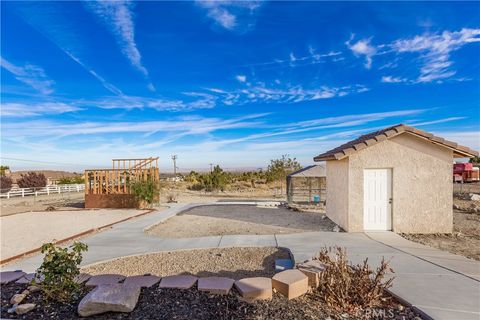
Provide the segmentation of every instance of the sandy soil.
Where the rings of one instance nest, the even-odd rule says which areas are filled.
[[[30,212],[0,217],[1,245],[0,259],[5,259],[39,247],[44,243],[60,240],[91,229],[96,228],[145,212],[145,210],[125,209],[112,210],[106,209],[99,210],[56,211],[48,212]]]
[[[1,198],[0,202],[1,206],[0,211],[0,216],[5,216],[13,214],[34,211],[44,211],[47,207],[52,206],[57,210],[72,210],[84,208],[84,191],[76,193],[78,192],[45,195],[20,197],[14,197],[9,199]]]
[[[246,248],[221,248],[177,251],[157,253],[121,258],[107,262],[93,265],[82,268],[82,271],[93,275],[105,273],[116,273],[128,276],[133,275],[139,275],[148,273],[160,276],[165,276],[179,274],[191,274],[204,277],[209,276],[223,276],[238,279],[249,277],[261,276],[270,277],[274,275],[274,263],[275,259],[283,259],[289,257],[287,250],[280,248],[265,247],[259,248],[250,247]]]
[[[318,213],[304,212],[297,212],[281,207],[276,207],[270,208],[247,205],[216,205],[214,206],[206,206],[196,207],[186,211],[150,228],[146,233],[157,236],[168,238],[197,237],[217,235],[247,234],[276,234],[295,233],[311,231],[331,231],[335,224],[323,215]]]
[[[412,234],[403,236],[408,239],[414,241],[433,247],[480,261],[480,213],[470,213],[462,211],[454,210],[454,232],[451,234],[438,234],[420,235]]]

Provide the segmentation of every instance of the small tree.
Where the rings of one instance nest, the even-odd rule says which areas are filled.
[[[45,254],[43,262],[39,269],[37,270],[37,274],[44,277],[43,281],[38,284],[47,298],[62,302],[66,302],[70,301],[79,287],[79,283],[74,278],[80,274],[79,266],[82,261],[82,252],[87,251],[88,247],[85,243],[75,242],[68,248],[55,247],[52,243],[43,244],[41,252]]]
[[[11,178],[4,175],[0,175],[0,192],[6,192],[10,191],[10,190],[12,186],[12,180]]]
[[[4,165],[0,165],[0,175],[5,175],[6,171],[8,171],[10,169],[9,166]]]
[[[150,205],[156,200],[159,193],[159,188],[158,184],[150,178],[146,180],[136,180],[130,183],[130,186],[137,201],[141,202],[144,201]]]
[[[302,168],[299,162],[294,158],[290,158],[289,155],[282,155],[281,159],[275,159],[271,160],[266,172],[266,176],[267,182],[281,181],[285,180],[287,175]]]
[[[47,179],[43,173],[29,172],[25,174],[22,174],[20,179],[17,180],[17,183],[20,188],[36,188],[45,187],[47,183]]]

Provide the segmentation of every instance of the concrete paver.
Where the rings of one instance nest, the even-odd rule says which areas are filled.
[[[235,280],[229,278],[223,277],[207,277],[198,279],[198,291],[206,291],[210,293],[224,295],[228,294],[234,284]]]
[[[164,277],[162,278],[160,283],[159,288],[166,288],[185,289],[189,289],[194,286],[198,279],[197,277],[189,275],[172,275],[174,276],[170,276]]]
[[[271,278],[261,277],[254,277],[252,278],[246,278],[236,281],[235,284],[236,287],[239,291],[242,297],[248,300],[267,300],[272,299],[272,282]]]
[[[276,274],[272,277],[272,284],[273,288],[289,299],[293,299],[298,297],[308,292],[309,287],[308,284],[308,277],[304,273],[297,269],[283,271]]]
[[[145,288],[151,287],[160,281],[161,278],[157,276],[153,275],[138,275],[136,276],[130,276],[125,279],[123,283],[126,285],[145,287],[147,287]]]
[[[154,213],[113,226],[112,229],[93,235],[82,240],[89,245],[89,250],[84,257],[83,265],[85,265],[129,255],[183,249],[241,246],[276,246],[290,249],[297,264],[317,255],[320,248],[338,246],[346,248],[349,259],[354,263],[361,263],[367,256],[372,267],[378,265],[383,257],[390,262],[395,272],[395,280],[391,289],[392,293],[410,303],[421,311],[437,319],[480,319],[480,263],[406,240],[391,232],[360,233],[310,232],[291,234],[259,236],[249,235],[176,239],[162,239],[146,235],[143,230],[189,208],[196,206],[196,204],[183,205],[174,203],[169,209]],[[32,273],[42,263],[42,255],[36,255],[2,267],[3,270],[21,270]],[[256,204],[253,202],[238,202],[237,204]],[[224,205],[232,204],[224,201]]]
[[[96,286],[110,284],[116,284],[124,280],[125,276],[117,274],[103,274],[99,275],[91,276],[85,284],[87,286]]]

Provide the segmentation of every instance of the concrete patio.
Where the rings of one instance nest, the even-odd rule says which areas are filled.
[[[221,247],[276,246],[285,247],[290,249],[297,263],[308,259],[316,254],[320,248],[335,246],[345,247],[352,263],[359,263],[368,257],[369,265],[377,266],[383,257],[391,262],[391,266],[395,272],[395,280],[391,292],[399,298],[414,306],[426,316],[436,319],[480,319],[480,263],[476,261],[411,242],[391,232],[363,233],[307,232],[303,233],[279,235],[235,235],[194,238],[166,239],[149,236],[143,232],[148,227],[196,205],[192,204],[186,205],[174,204],[169,209],[115,225],[109,230],[91,236],[81,240],[89,245],[89,251],[85,254],[83,265],[91,264],[124,256],[172,250]],[[2,271],[21,269],[27,272],[33,272],[41,264],[42,256],[38,254],[2,267]],[[239,204],[234,202],[223,202],[222,205]],[[241,202],[241,204],[256,204],[252,203]],[[212,206],[220,203],[211,203]]]

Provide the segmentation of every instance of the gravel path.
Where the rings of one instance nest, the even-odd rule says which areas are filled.
[[[247,277],[262,276],[270,277],[274,275],[274,260],[288,258],[289,255],[287,250],[280,248],[265,247],[259,248],[246,247],[244,248],[222,248],[195,250],[187,250],[157,253],[123,258],[82,268],[82,271],[93,275],[105,273],[118,273],[126,276],[146,274],[148,273],[160,276],[164,276],[180,274],[191,274],[204,277],[213,275],[229,277],[235,279],[239,279]]]
[[[219,235],[235,235],[239,234],[246,235],[285,234],[313,231],[331,231],[335,224],[322,214],[310,212],[297,212],[281,207],[272,207],[272,208],[249,205],[216,205],[212,206],[206,206],[196,207],[179,214],[147,230],[148,234],[165,238],[173,238],[196,237]]]
[[[1,243],[0,259],[5,259],[37,248],[46,243],[67,238],[76,234],[96,228],[140,214],[146,210],[124,209],[119,209],[115,210],[107,209],[99,210],[54,211],[50,212],[30,212],[0,217]]]

